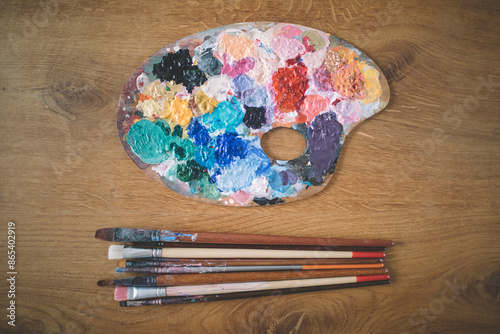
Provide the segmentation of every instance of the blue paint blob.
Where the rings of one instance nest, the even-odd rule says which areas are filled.
[[[324,180],[324,176],[329,172],[333,172],[340,148],[340,139],[343,128],[342,124],[338,122],[334,113],[332,112],[328,112],[315,117],[308,130],[308,145],[310,156],[310,162],[311,166],[307,174],[308,180],[313,184],[320,185]]]
[[[233,79],[233,84],[235,96],[239,99],[240,99],[241,95],[241,93],[248,89],[250,89],[256,86],[255,81],[251,78],[246,75],[239,75]]]
[[[268,103],[269,99],[268,90],[263,86],[257,86],[259,87],[251,88],[246,90],[241,93],[241,98],[244,104],[250,107],[254,107],[256,108],[264,106]]]
[[[233,85],[235,97],[240,101],[247,106],[256,108],[261,107],[266,105],[270,99],[268,91],[265,86],[258,86],[253,79],[250,78],[246,75],[238,75],[233,81]]]
[[[226,132],[216,138],[215,152],[218,164],[221,166],[228,166],[237,158],[244,158],[247,153],[247,143],[240,137],[236,133]]]
[[[217,187],[223,192],[235,192],[251,186],[253,181],[258,177],[264,174],[269,174],[271,163],[269,157],[260,149],[253,147],[249,147],[247,154],[245,158],[237,158],[232,165],[216,176]]]
[[[201,166],[209,170],[213,168],[217,161],[215,150],[212,148],[204,146],[200,146],[202,147],[198,147],[196,151],[194,156],[194,160]]]
[[[202,123],[206,126],[210,132],[214,132],[220,130],[224,130],[228,132],[235,132],[235,128],[242,123],[244,116],[244,112],[242,104],[233,97],[232,96],[229,100],[223,101],[219,103],[212,113],[208,114],[204,114],[201,118]]]
[[[285,185],[294,185],[298,180],[298,178],[296,174],[292,171],[288,169],[280,172],[279,173],[279,174],[282,180],[282,184]]]
[[[157,126],[152,122],[146,119],[142,119],[131,126],[126,138],[133,152],[144,162],[150,164],[154,164],[159,163],[167,159],[168,155],[166,150],[167,140],[167,133],[159,126]]]
[[[187,131],[189,136],[194,142],[197,146],[207,145],[211,139],[208,130],[197,120],[199,119],[193,119],[187,128]]]

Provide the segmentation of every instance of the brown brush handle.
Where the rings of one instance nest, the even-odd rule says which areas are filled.
[[[284,236],[260,235],[222,233],[200,233],[159,230],[159,241],[166,241],[175,240],[175,242],[198,243],[229,244],[282,245],[338,246],[375,247],[391,247],[394,243],[389,240],[359,239],[326,238],[306,237]]]
[[[361,239],[325,238],[313,237],[279,236],[265,235],[242,234],[226,233],[196,232],[171,231],[167,230],[134,229],[127,228],[106,228],[96,231],[96,238],[104,240],[119,242],[133,242],[138,243],[149,242],[209,244],[276,245],[339,247],[343,246],[352,247],[389,247],[393,246],[393,242],[389,240]]]
[[[387,268],[379,268],[377,269],[348,269],[332,270],[310,271],[288,271],[266,272],[209,273],[201,275],[195,274],[156,275],[156,286],[162,286],[191,285],[243,282],[268,281],[294,279],[321,278],[326,277],[336,277],[387,274]]]
[[[375,258],[371,259],[366,259],[165,259],[162,261],[142,261],[120,260],[118,262],[118,267],[158,267],[181,266],[240,266],[263,265],[304,265],[355,264],[371,264],[383,262],[381,261],[383,260]]]

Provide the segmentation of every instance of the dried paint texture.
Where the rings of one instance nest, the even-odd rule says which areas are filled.
[[[261,205],[280,203],[297,196],[307,188],[324,185],[333,171],[344,139],[351,127],[380,110],[381,83],[380,74],[373,62],[353,47],[326,33],[297,25],[269,24],[242,24],[218,28],[190,36],[164,48],[147,60],[134,74],[127,85],[121,100],[125,112],[119,111],[119,129],[129,153],[144,163],[162,179],[167,186],[182,194],[234,206]],[[290,127],[302,133],[307,141],[307,149],[301,157],[292,161],[271,161],[262,150],[259,140],[264,133],[278,126]]]

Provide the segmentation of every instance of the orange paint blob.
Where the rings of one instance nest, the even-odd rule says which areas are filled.
[[[358,67],[356,61],[351,61],[350,63],[339,68],[336,72],[332,73],[330,80],[332,88],[337,92],[345,97],[359,99],[364,99],[366,90],[365,85],[365,81],[364,77],[362,73]]]
[[[222,49],[228,54],[232,56],[234,60],[238,61],[244,58],[251,57],[254,55],[255,42],[247,37],[230,34],[225,34],[222,36],[221,45]]]

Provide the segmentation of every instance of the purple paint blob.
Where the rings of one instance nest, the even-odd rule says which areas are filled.
[[[322,183],[324,175],[335,167],[335,162],[338,156],[338,149],[343,128],[342,124],[338,122],[334,113],[333,112],[329,112],[316,116],[308,130],[308,142],[310,157],[311,168],[309,170],[307,176],[312,183]]]

